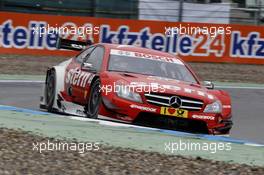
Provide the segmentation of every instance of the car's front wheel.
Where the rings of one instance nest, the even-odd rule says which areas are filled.
[[[55,97],[56,85],[56,75],[54,70],[50,70],[47,74],[45,89],[45,95],[46,103],[46,107],[49,112],[52,112],[53,105]]]
[[[101,99],[100,84],[100,80],[98,79],[94,81],[91,87],[90,95],[88,100],[87,109],[87,117],[92,118],[97,118],[98,116],[99,108],[101,103]]]

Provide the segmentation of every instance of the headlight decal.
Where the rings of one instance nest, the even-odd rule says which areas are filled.
[[[204,110],[205,113],[221,113],[222,111],[222,103],[218,100],[210,104],[206,105],[205,109]]]
[[[125,99],[137,102],[142,103],[142,99],[139,93],[134,92],[129,89],[129,87],[120,85],[118,85],[115,87],[115,91],[117,95],[117,96]]]

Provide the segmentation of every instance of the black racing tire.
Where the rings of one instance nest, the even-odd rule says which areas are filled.
[[[93,83],[91,87],[91,89],[88,101],[87,108],[87,116],[88,118],[92,118],[94,119],[98,118],[98,114],[100,105],[102,101],[101,93],[100,88],[100,80],[98,79],[96,79]]]
[[[55,99],[56,87],[56,77],[55,70],[51,69],[53,70],[48,71],[46,80],[45,89],[46,108],[49,112],[52,112],[53,108],[54,101]]]

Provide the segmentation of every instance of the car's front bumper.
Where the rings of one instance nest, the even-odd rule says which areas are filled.
[[[127,122],[134,123],[140,123],[144,125],[144,120],[146,121],[145,124],[148,122],[148,126],[151,126],[151,119],[153,123],[152,127],[158,127],[154,123],[158,122],[157,117],[161,123],[167,124],[170,123],[170,124],[174,123],[176,127],[170,126],[168,129],[182,130],[181,124],[187,126],[186,131],[192,130],[191,132],[199,132],[209,134],[228,134],[233,124],[231,120],[219,120],[219,118],[222,118],[221,114],[209,114],[197,111],[189,111],[188,116],[189,117],[183,118],[175,116],[170,116],[161,114],[161,107],[144,103],[139,103],[130,101],[118,97],[114,97],[110,99],[106,98],[102,98],[107,109],[114,113],[111,117]],[[192,129],[197,127],[197,130],[195,131]],[[164,125],[159,127],[164,128]],[[147,115],[147,118],[143,117]],[[205,119],[200,119],[203,117]]]

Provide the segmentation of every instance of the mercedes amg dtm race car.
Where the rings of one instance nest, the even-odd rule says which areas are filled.
[[[82,42],[63,39],[60,39],[57,44],[59,48],[81,51],[76,56],[53,67],[47,70],[46,79],[43,92],[41,99],[40,107],[51,112],[56,112],[94,118],[107,119],[140,125],[199,133],[214,134],[228,134],[232,126],[231,102],[229,94],[222,90],[215,90],[211,82],[201,82],[190,67],[182,60],[172,54],[150,49],[124,45],[119,45],[102,43],[92,45]]]

